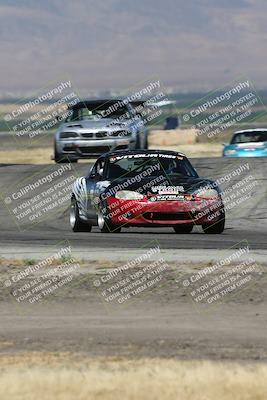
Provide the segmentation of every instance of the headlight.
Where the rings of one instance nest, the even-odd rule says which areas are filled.
[[[196,193],[197,197],[199,197],[204,199],[208,199],[217,198],[219,196],[218,192],[214,189],[205,189],[201,190],[201,189]]]
[[[138,192],[134,191],[126,190],[120,190],[122,191],[118,191],[115,195],[115,198],[119,199],[132,200],[140,200],[144,198],[144,196]]]
[[[60,138],[63,139],[78,137],[78,134],[75,132],[61,132],[60,134]]]
[[[231,150],[226,150],[225,153],[227,155],[235,154],[236,152],[237,151],[233,149]]]

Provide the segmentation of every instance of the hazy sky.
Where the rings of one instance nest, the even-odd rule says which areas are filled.
[[[68,75],[81,90],[113,88],[125,89],[140,81],[156,75],[167,85],[171,85],[192,90],[204,87],[216,88],[243,75],[247,76],[259,87],[266,87],[267,0],[95,0],[0,0],[1,80],[0,91],[9,91],[34,90],[43,86],[49,81]]]

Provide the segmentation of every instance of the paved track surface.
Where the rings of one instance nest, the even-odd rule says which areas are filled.
[[[135,228],[123,229],[121,234],[102,234],[95,226],[91,233],[72,233],[69,227],[68,218],[68,210],[63,211],[55,218],[51,218],[29,230],[20,232],[14,222],[3,203],[2,202],[0,212],[1,227],[0,236],[0,246],[5,254],[16,248],[25,247],[30,253],[37,246],[53,245],[60,239],[68,239],[74,248],[78,247],[86,252],[92,250],[101,252],[101,249],[137,249],[154,239],[158,241],[162,249],[227,249],[233,246],[237,246],[240,241],[247,240],[251,249],[266,249],[267,217],[267,203],[266,199],[267,177],[267,158],[253,159],[231,159],[213,158],[207,159],[191,159],[200,176],[216,179],[223,176],[248,162],[250,166],[249,172],[255,176],[257,183],[255,194],[240,207],[235,207],[228,213],[225,232],[221,235],[204,235],[200,227],[195,227],[192,233],[188,235],[176,235],[171,228]],[[38,172],[46,166],[36,165],[0,165],[0,193],[4,192],[11,184],[22,180]],[[86,173],[90,166],[89,163],[75,166],[78,177]],[[241,178],[236,177],[236,182]]]
[[[256,285],[238,293],[234,298],[226,297],[222,303],[210,308],[208,312],[199,310],[181,284],[176,284],[173,273],[188,273],[190,256],[198,269],[200,260],[208,260],[210,254],[221,254],[222,250],[239,246],[240,241],[247,240],[250,247],[263,258],[266,245],[266,219],[267,215],[266,196],[267,159],[255,160],[193,159],[193,163],[202,177],[217,178],[247,162],[251,165],[250,171],[256,178],[258,185],[252,198],[241,209],[236,209],[227,215],[226,231],[221,235],[206,235],[196,228],[190,235],[175,235],[171,229],[124,229],[121,234],[101,234],[96,227],[91,233],[73,234],[69,228],[67,210],[63,210],[56,218],[50,219],[31,230],[19,231],[3,203],[0,210],[1,227],[0,234],[1,255],[18,258],[18,249],[29,257],[38,258],[38,251],[49,252],[50,246],[63,239],[68,239],[74,249],[79,249],[83,256],[96,260],[104,255],[112,254],[112,262],[116,259],[116,251],[123,255],[124,260],[131,258],[133,253],[155,238],[167,256],[173,255],[173,270],[164,275],[164,285],[126,307],[119,305],[111,309],[106,307],[92,283],[92,271],[82,278],[79,284],[68,285],[63,293],[59,292],[39,304],[19,303],[12,297],[12,288],[2,286],[0,292],[0,352],[29,351],[81,351],[92,355],[138,357],[171,357],[186,358],[267,360],[266,326],[266,309],[267,297],[265,273],[258,281]],[[2,194],[12,184],[39,172],[44,166],[43,165],[0,165],[0,190]],[[15,273],[11,263],[2,264],[0,279],[2,285],[9,273]],[[83,175],[90,167],[84,163],[76,166],[78,175]],[[88,262],[88,268],[96,268],[97,262]],[[104,268],[105,264],[100,261],[98,269]],[[178,253],[180,258],[174,259]]]

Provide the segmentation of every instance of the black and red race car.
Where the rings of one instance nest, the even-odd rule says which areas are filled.
[[[73,231],[91,231],[92,225],[98,225],[102,233],[120,232],[122,227],[172,227],[176,233],[190,233],[195,225],[201,225],[205,233],[218,234],[223,233],[225,222],[225,214],[220,189],[215,182],[207,179],[200,178],[191,164],[184,154],[178,152],[158,150],[136,150],[132,151],[118,151],[106,153],[99,157],[87,176],[79,178],[74,182],[70,213],[70,224]]]

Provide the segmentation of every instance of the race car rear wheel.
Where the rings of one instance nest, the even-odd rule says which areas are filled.
[[[175,225],[173,228],[175,232],[175,233],[180,234],[188,234],[192,231],[193,227],[193,224],[183,224],[179,225]]]
[[[149,148],[148,141],[148,134],[149,133],[145,134],[144,145],[144,147],[142,148],[147,149]]]
[[[202,227],[203,231],[207,234],[220,234],[224,231],[225,223],[225,218],[224,213],[223,215],[219,221],[212,224],[203,224]]]
[[[92,228],[92,226],[88,224],[81,220],[79,214],[79,210],[78,205],[76,199],[73,198],[71,201],[70,216],[70,223],[71,227],[74,232],[90,232]]]
[[[135,148],[137,150],[139,150],[141,146],[140,140],[140,136],[138,133],[136,137]]]
[[[118,226],[113,224],[109,219],[104,217],[102,213],[99,213],[98,216],[98,226],[102,233],[120,233],[121,231],[121,227]]]

